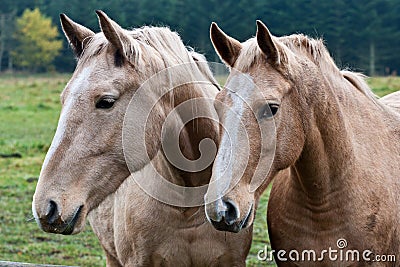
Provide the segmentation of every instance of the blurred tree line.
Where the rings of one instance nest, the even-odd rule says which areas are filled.
[[[209,25],[215,20],[224,31],[242,42],[255,35],[256,28],[255,19],[261,19],[269,28],[273,34],[279,36],[294,33],[302,33],[315,37],[322,37],[339,67],[363,72],[372,75],[381,75],[396,74],[400,67],[400,0],[371,0],[367,1],[351,0],[229,0],[222,1],[212,0],[161,0],[157,1],[141,0],[85,0],[2,0],[0,6],[0,54],[2,70],[13,66],[13,48],[17,46],[17,41],[13,36],[17,18],[21,16],[25,9],[39,8],[44,15],[50,18],[60,31],[59,14],[65,13],[74,20],[96,31],[100,30],[94,10],[99,9],[103,10],[123,27],[130,28],[148,25],[162,26],[167,25],[172,29],[179,32],[185,44],[193,47],[198,51],[204,53],[210,61],[217,60],[209,39]],[[58,38],[63,41],[63,48],[53,62],[56,70],[63,72],[72,72],[75,63],[64,37],[60,33]]]

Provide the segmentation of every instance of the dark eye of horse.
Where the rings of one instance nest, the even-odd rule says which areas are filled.
[[[114,98],[107,96],[102,98],[100,98],[97,102],[96,104],[96,108],[101,109],[110,109],[114,104],[116,100]]]
[[[260,114],[260,118],[262,118],[264,119],[273,117],[278,111],[279,107],[279,105],[274,103],[270,103],[262,107]]]

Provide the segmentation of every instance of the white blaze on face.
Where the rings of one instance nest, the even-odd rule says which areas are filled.
[[[223,132],[219,147],[218,153],[215,160],[213,170],[213,175],[209,189],[206,196],[206,202],[208,203],[214,200],[219,199],[229,191],[227,190],[234,186],[242,175],[247,164],[239,164],[239,159],[248,158],[249,148],[249,144],[242,119],[249,102],[249,99],[254,92],[255,86],[253,81],[250,75],[240,73],[231,77],[225,86],[232,101],[232,106],[223,108],[226,110],[224,117],[220,119],[223,124]],[[235,177],[235,184],[231,183]]]
[[[54,136],[50,147],[47,153],[43,164],[41,170],[39,177],[39,182],[40,182],[42,175],[48,164],[55,152],[59,147],[62,141],[65,137],[65,133],[67,125],[68,117],[71,113],[71,110],[75,107],[79,93],[83,90],[87,89],[88,83],[88,78],[91,72],[91,68],[87,68],[89,67],[83,69],[81,73],[77,75],[75,79],[71,80],[67,86],[70,89],[68,97],[65,102],[61,112],[56,132]],[[34,195],[32,205],[32,209],[33,215],[37,223],[40,224],[37,213],[35,205],[35,197]]]
[[[71,111],[75,108],[78,96],[81,91],[88,88],[88,78],[91,72],[92,67],[86,67],[79,73],[75,79],[71,80],[67,85],[69,89],[69,94],[65,102],[60,115],[57,128],[50,147],[46,155],[41,171],[40,176],[41,176],[43,171],[46,167],[49,161],[52,157],[54,153],[58,148],[64,138],[67,125],[68,117],[71,113]]]

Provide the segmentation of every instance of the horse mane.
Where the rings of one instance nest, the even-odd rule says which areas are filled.
[[[143,44],[142,48],[146,50],[146,46],[149,46],[153,48],[158,51],[162,51],[160,55],[167,66],[176,65],[176,64],[195,63],[189,52],[184,45],[180,37],[177,33],[172,31],[166,27],[160,27],[144,26],[144,27],[132,30],[131,33],[134,40]]]
[[[209,81],[211,81],[214,86],[216,86],[219,91],[221,90],[219,83],[218,83],[214,77],[212,72],[204,55],[203,55],[192,50],[189,50],[189,52],[199,69],[206,77]]]
[[[374,102],[376,102],[377,98],[368,85],[365,80],[366,76],[365,75],[347,70],[340,70],[335,63],[333,59],[330,55],[322,39],[314,39],[302,34],[293,34],[288,36],[278,37],[272,36],[275,43],[280,54],[280,63],[288,64],[295,55],[298,56],[300,55],[306,57],[319,67],[322,74],[330,80],[332,75],[340,78],[344,81],[347,80],[358,90]],[[242,49],[236,62],[235,68],[240,70],[247,71],[254,65],[265,61],[265,57],[258,45],[256,38],[251,38],[242,44]]]
[[[138,70],[150,69],[154,74],[161,69],[172,66],[183,64],[190,66],[196,65],[201,73],[212,83],[216,85],[218,84],[213,75],[204,56],[196,52],[191,48],[185,47],[178,33],[172,31],[167,27],[160,27],[146,26],[130,30],[124,30],[127,37],[129,48],[126,55],[132,65]],[[97,56],[108,47],[112,45],[108,42],[103,33],[98,33],[88,41],[79,61],[85,61],[93,57]],[[164,63],[162,67],[156,60],[152,60],[152,55],[158,50],[158,54]]]
[[[347,70],[342,70],[341,72],[344,78],[350,82],[353,86],[370,98],[374,100],[377,100],[378,98],[373,92],[368,85],[365,79],[368,77],[361,73],[352,72]]]

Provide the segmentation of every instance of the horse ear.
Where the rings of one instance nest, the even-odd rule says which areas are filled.
[[[210,37],[213,45],[216,51],[219,56],[228,66],[232,67],[236,61],[239,55],[240,51],[242,47],[240,42],[233,38],[227,35],[219,28],[215,22],[212,22],[210,29]]]
[[[64,14],[60,14],[60,19],[63,31],[68,41],[72,47],[75,54],[78,58],[81,55],[84,49],[84,40],[87,38],[95,35],[96,34],[89,29],[73,21],[67,16]]]
[[[280,62],[280,57],[278,48],[276,43],[273,41],[272,36],[265,24],[259,20],[257,20],[257,31],[256,36],[258,45],[263,53],[266,55],[268,61],[272,64],[279,64]]]
[[[125,57],[127,56],[127,52],[125,46],[125,44],[129,44],[129,40],[128,36],[124,33],[124,31],[121,26],[120,26],[114,21],[107,16],[103,11],[99,10],[96,11],[96,12],[98,16],[100,27],[106,38],[117,50],[117,51],[121,56]]]

